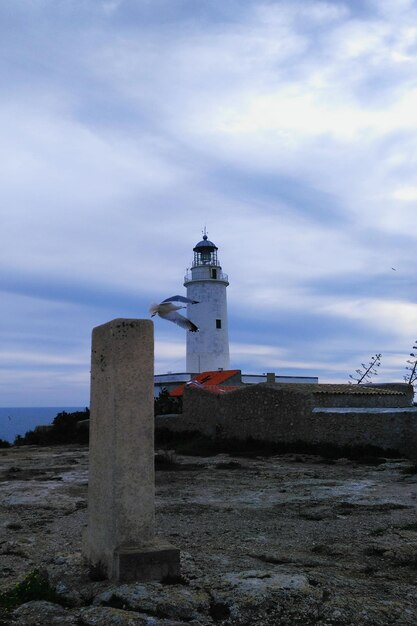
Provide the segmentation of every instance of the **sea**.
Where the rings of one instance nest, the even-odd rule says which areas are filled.
[[[85,407],[12,407],[0,408],[0,439],[13,443],[17,435],[25,435],[26,432],[32,430],[39,425],[46,425],[51,424],[56,415],[64,411],[68,413],[85,410]]]

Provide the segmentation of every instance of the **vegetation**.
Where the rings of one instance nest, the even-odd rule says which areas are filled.
[[[355,371],[356,376],[350,374],[349,376],[352,380],[348,383],[352,385],[354,380],[356,384],[366,383],[370,382],[372,376],[377,376],[377,369],[380,365],[381,359],[381,354],[377,352],[370,360],[368,365],[361,363],[363,370],[357,368]]]
[[[404,377],[404,381],[409,384],[414,384],[417,379],[417,357],[415,353],[410,353],[410,356],[414,358],[411,360],[407,360],[407,364],[406,368],[408,372]],[[417,342],[416,340],[415,345],[413,345],[413,350],[417,350]]]
[[[47,446],[51,445],[74,444],[88,444],[89,440],[89,429],[87,425],[81,425],[80,422],[88,420],[90,416],[90,412],[87,407],[84,411],[79,411],[71,413],[63,412],[57,414],[50,426],[40,426],[31,431],[26,432],[25,436],[17,435],[13,444],[17,446],[28,445]],[[162,415],[182,412],[182,398],[174,398],[170,396],[168,391],[165,387],[154,401],[154,410],[156,415]],[[8,442],[0,439],[0,448],[11,446]]]
[[[178,398],[170,396],[169,391],[164,387],[160,392],[158,397],[154,400],[154,411],[155,415],[159,415],[174,414],[182,413],[182,398]]]
[[[0,438],[0,448],[6,448],[10,447],[10,443],[7,441]]]
[[[357,463],[372,464],[376,465],[385,462],[385,458],[397,458],[401,455],[395,449],[383,449],[373,445],[355,446],[340,446],[335,444],[325,443],[312,444],[301,441],[287,442],[281,442],[259,441],[249,438],[245,440],[229,439],[219,439],[211,438],[195,431],[172,432],[167,429],[158,429],[156,436],[156,442],[158,446],[171,449],[176,455],[211,456],[224,453],[239,457],[245,457],[249,458],[259,456],[264,457],[289,453],[299,455],[317,455],[333,463],[335,459],[346,458],[356,461]]]
[[[18,583],[10,590],[0,594],[0,608],[9,611],[24,603],[36,600],[37,601],[43,600],[62,604],[62,599],[49,584],[46,574],[38,570],[34,570],[25,577],[24,580]]]
[[[23,437],[19,435],[15,438],[14,444],[18,446],[23,445],[53,445],[77,443],[78,444],[84,444],[88,443],[89,433],[87,428],[81,428],[79,422],[84,420],[88,420],[90,413],[88,407],[85,410],[72,413],[62,412],[55,417],[51,426],[45,427],[39,427],[32,431],[28,431]]]

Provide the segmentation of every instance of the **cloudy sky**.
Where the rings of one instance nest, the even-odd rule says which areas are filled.
[[[407,0],[0,0],[0,131],[2,151],[0,174],[1,245],[0,406],[87,405],[88,401],[91,328],[117,317],[148,317],[148,305],[175,293],[185,293],[182,280],[204,225],[218,248],[223,270],[229,274],[228,302],[232,365],[250,373],[273,371],[283,374],[318,375],[321,381],[343,381],[376,352],[383,353],[379,380],[403,380],[405,362],[417,336],[417,174],[417,2]],[[157,373],[185,370],[185,331],[157,318],[155,324]]]

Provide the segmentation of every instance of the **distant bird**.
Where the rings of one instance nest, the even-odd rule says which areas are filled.
[[[196,332],[200,330],[195,324],[185,317],[177,312],[179,309],[186,308],[185,304],[196,304],[199,302],[179,295],[175,295],[162,301],[160,304],[152,304],[149,310],[151,317],[158,315],[162,318],[172,322],[191,332]],[[176,302],[183,303],[183,304],[175,304]]]
[[[396,268],[392,267],[391,269],[394,271],[397,271]]]

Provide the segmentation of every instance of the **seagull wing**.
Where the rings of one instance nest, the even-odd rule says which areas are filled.
[[[163,318],[168,320],[191,332],[196,332],[199,330],[197,326],[187,318],[175,311],[164,314]]]
[[[169,313],[186,307],[185,306],[177,305],[170,301],[160,303],[151,305],[149,311],[152,317],[158,315],[164,319]]]
[[[171,297],[170,297],[162,301],[162,303],[177,301],[185,303],[194,304],[198,303],[199,302],[180,295],[176,295]]]

